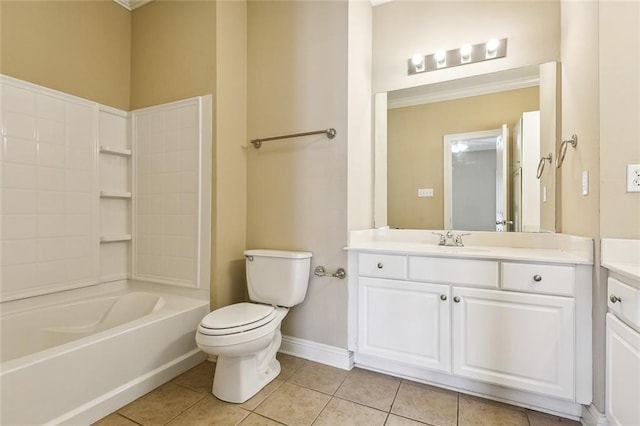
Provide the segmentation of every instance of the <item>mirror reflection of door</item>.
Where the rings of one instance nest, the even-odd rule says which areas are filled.
[[[446,135],[444,137],[444,209],[445,229],[453,229],[479,231],[507,231],[512,223],[508,217],[508,145],[508,127],[504,124],[501,129]]]

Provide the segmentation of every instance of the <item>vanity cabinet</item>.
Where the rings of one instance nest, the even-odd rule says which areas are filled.
[[[450,306],[449,302],[450,287],[445,285],[371,278],[361,278],[359,286],[360,314],[358,335],[360,336],[359,349],[363,353],[396,360],[412,365],[442,371],[450,371]]]
[[[579,274],[577,265],[491,259],[415,255],[411,254],[355,252],[351,254],[352,269],[359,272],[350,280],[350,297],[356,296],[356,303],[350,302],[350,320],[358,324],[351,326],[350,347],[353,351],[356,365],[417,380],[536,407],[579,416],[582,404],[589,403],[591,398],[590,281],[590,267],[582,266]],[[577,286],[578,279],[586,282]]]
[[[640,282],[631,280],[624,280],[608,277],[608,307],[610,312],[606,316],[606,413],[609,424],[613,426],[640,425]]]
[[[452,316],[452,336],[453,374],[486,382],[563,398],[572,398],[574,387],[574,302],[572,298],[479,289],[454,287],[453,291]]]

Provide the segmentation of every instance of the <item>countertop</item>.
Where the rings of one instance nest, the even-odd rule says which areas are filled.
[[[462,233],[464,247],[438,245],[438,233],[444,233],[448,231],[418,230],[398,230],[386,228],[350,231],[348,246],[344,249],[351,251],[374,253],[385,253],[441,257],[454,257],[470,259],[483,259],[528,262],[538,262],[579,265],[593,265],[593,240],[587,238],[551,233],[508,233],[482,232]],[[453,235],[460,234],[458,230]]]
[[[463,247],[449,246],[440,246],[436,245],[405,242],[397,242],[379,241],[347,246],[346,250],[370,253],[386,253],[416,255],[440,257],[456,257],[470,259],[483,259],[540,262],[568,264],[577,264],[592,265],[590,261],[570,252],[552,248],[529,248],[490,246],[467,246]]]
[[[632,280],[638,281],[640,287],[640,240],[624,239],[602,239],[601,248],[601,266],[611,271],[624,276]]]

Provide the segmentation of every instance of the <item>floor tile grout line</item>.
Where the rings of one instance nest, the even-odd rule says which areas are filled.
[[[389,410],[389,414],[391,414],[398,395],[400,389],[403,383],[404,379],[401,379],[399,383],[398,384],[398,388],[397,386],[396,391],[393,399],[390,406]]]
[[[390,412],[390,408],[389,410],[381,409],[381,408],[366,404],[366,403],[355,401],[342,396],[334,395],[333,397],[341,400],[344,401],[350,402],[364,407],[369,408],[389,414]]]
[[[199,393],[198,393],[201,397],[196,401],[183,410],[182,410],[168,421],[163,424],[167,425],[180,416],[188,411],[201,401],[204,400],[205,396]]]
[[[126,416],[127,415],[122,414],[117,411],[113,413],[111,413],[125,418],[126,419],[138,425],[143,426],[145,426],[141,423],[140,423],[137,421]]]
[[[318,413],[313,420],[310,425],[314,425],[317,420],[327,407],[333,398],[333,396],[331,396],[328,401],[327,401],[323,407]]]

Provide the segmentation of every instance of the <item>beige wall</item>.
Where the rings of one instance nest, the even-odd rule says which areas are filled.
[[[348,5],[346,1],[291,2],[287,1],[249,1],[248,13],[248,139],[317,130],[334,127],[338,135],[331,141],[323,135],[267,142],[259,150],[248,148],[248,174],[247,247],[252,248],[270,248],[309,251],[313,253],[312,266],[323,265],[330,271],[346,266],[346,255],[343,249],[347,242],[347,39]],[[291,310],[283,324],[283,334],[339,347],[346,348],[347,282],[333,278],[319,278],[312,275],[305,301]]]
[[[523,111],[539,110],[539,93],[538,86],[492,94],[388,110],[387,116],[388,134],[387,162],[388,172],[387,188],[388,211],[388,224],[392,227],[411,229],[443,229],[444,225],[443,212],[444,208],[443,187],[443,135],[495,129],[500,129],[503,123],[508,124],[511,134]],[[434,198],[417,198],[417,188],[434,188]]]
[[[564,233],[595,238],[599,237],[599,129],[598,94],[598,2],[575,2],[567,1],[562,4],[562,127],[561,135],[563,139],[569,139],[572,134],[577,134],[579,139],[577,149],[568,148],[564,163],[558,173],[560,198],[559,207],[561,230]],[[587,196],[582,195],[582,171],[588,171],[591,184]]]
[[[113,1],[12,1],[2,0],[0,4],[1,13],[0,34],[0,73],[71,94],[124,110],[129,110],[130,68],[130,13]]]
[[[131,12],[131,110],[201,95],[214,93],[216,81],[216,1],[154,1]]]
[[[599,4],[599,59],[600,153],[600,233],[603,238],[631,238],[640,239],[640,193],[626,193],[626,164],[640,164],[640,2],[618,2],[606,1]]]
[[[216,24],[217,37],[216,88],[215,122],[216,136],[214,189],[216,204],[213,229],[212,270],[212,308],[238,302],[244,299],[246,293],[244,251],[246,244],[247,200],[247,1],[221,1],[217,3]]]
[[[483,1],[471,2],[455,1],[395,1],[375,7],[373,13],[373,87],[375,93],[502,70],[560,60],[559,42],[559,1]],[[439,49],[454,49],[466,43],[480,43],[495,37],[508,39],[506,58],[410,76],[407,75],[407,60],[416,53],[430,54]]]

